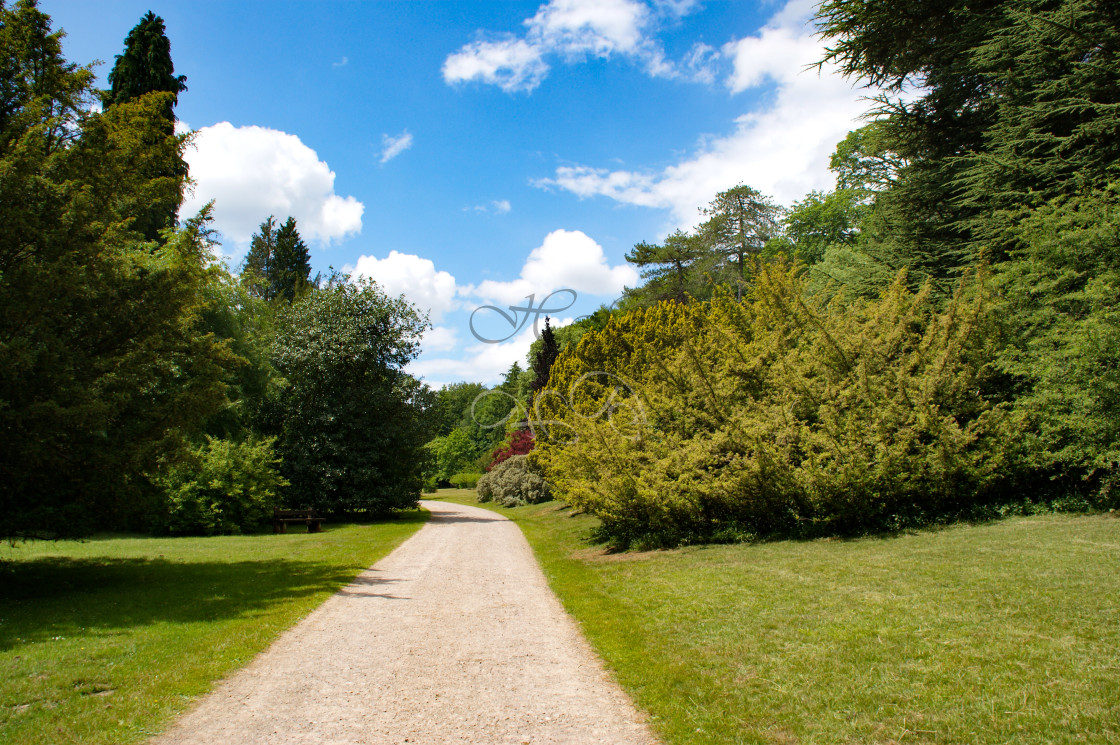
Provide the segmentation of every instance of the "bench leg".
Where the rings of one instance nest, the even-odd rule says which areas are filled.
[[[317,533],[321,532],[321,520],[309,520],[307,526],[308,524],[308,533]]]

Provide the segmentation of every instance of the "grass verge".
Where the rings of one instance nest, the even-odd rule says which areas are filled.
[[[108,537],[79,542],[33,542],[0,549],[0,742],[61,745],[137,742],[155,734],[220,679],[247,662],[279,635],[364,569],[379,560],[416,531],[428,517],[427,511],[414,511],[371,525],[326,525],[322,533],[184,538]]]
[[[793,541],[610,554],[586,542],[595,519],[573,515],[558,502],[497,511],[519,523],[556,592],[624,686],[668,743],[1120,743],[1120,519],[1114,515],[1048,515],[854,540]],[[445,490],[437,497],[478,506],[471,490]]]

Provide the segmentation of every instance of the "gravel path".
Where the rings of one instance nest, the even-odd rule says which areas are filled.
[[[258,743],[484,743],[489,744],[554,743],[623,745],[656,742],[627,698],[609,677],[551,591],[518,527],[503,516],[478,508],[425,500],[432,517],[411,539],[330,599],[187,713],[153,745],[254,745]]]

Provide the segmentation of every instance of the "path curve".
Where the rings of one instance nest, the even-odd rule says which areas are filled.
[[[206,696],[152,745],[302,743],[317,745],[363,743],[442,743],[620,745],[656,742],[625,695],[614,684],[550,589],[520,529],[505,517],[484,509],[434,501],[423,502],[433,516],[415,535],[284,634],[272,646]]]

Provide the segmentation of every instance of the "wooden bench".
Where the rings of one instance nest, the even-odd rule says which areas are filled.
[[[314,517],[313,510],[283,510],[275,507],[273,524],[275,533],[287,533],[287,524],[305,524],[309,533],[321,532],[322,518]]]

